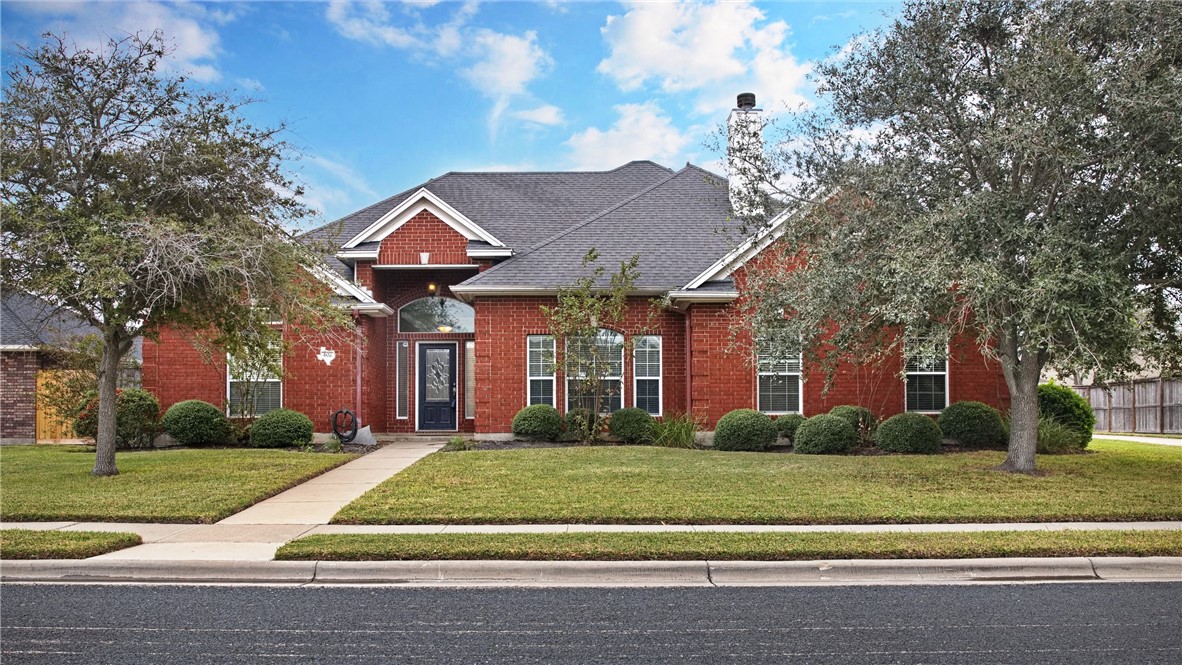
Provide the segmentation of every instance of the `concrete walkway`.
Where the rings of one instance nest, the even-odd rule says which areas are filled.
[[[1104,439],[1161,445],[1174,446],[1182,446],[1182,439],[1169,438],[1165,437],[1158,437],[1146,435],[1120,435],[1101,433],[1095,433],[1093,439]]]
[[[392,443],[211,525],[117,524],[70,524],[65,530],[127,531],[137,533],[145,540],[142,545],[94,557],[99,560],[212,561],[270,561],[280,546],[303,535],[318,525],[326,525],[336,512],[385,480],[443,446],[446,440],[423,439],[412,442]],[[20,528],[14,524],[4,524],[10,528]]]

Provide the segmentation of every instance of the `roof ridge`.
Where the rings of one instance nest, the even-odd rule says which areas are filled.
[[[515,259],[527,256],[570,233],[582,228],[632,202],[671,181],[687,170],[684,166],[681,170],[672,173],[667,177],[627,198],[622,200],[607,208],[594,214],[582,221],[568,227],[537,243],[509,260],[505,261],[479,273],[471,279],[476,282],[485,275],[493,273],[504,266],[511,265]]]
[[[533,170],[511,171],[506,170],[496,171],[450,171],[431,180],[433,181],[451,175],[515,175],[519,176],[538,175],[561,175],[584,174],[602,174],[615,173],[627,167],[637,164],[648,164],[670,173],[676,173],[671,168],[649,160],[633,160],[612,169],[602,170]]]

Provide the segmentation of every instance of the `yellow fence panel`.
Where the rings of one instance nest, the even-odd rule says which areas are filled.
[[[60,417],[58,413],[45,404],[41,398],[45,385],[51,381],[56,373],[70,370],[42,370],[37,373],[37,378],[36,435],[36,443],[52,443],[78,440],[68,419]]]

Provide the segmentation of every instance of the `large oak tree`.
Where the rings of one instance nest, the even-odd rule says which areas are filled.
[[[906,335],[915,338],[910,352],[939,353],[950,334],[971,334],[1000,362],[1011,396],[1012,436],[1004,469],[1029,473],[1035,470],[1038,382],[1044,368],[1095,372],[1099,378],[1118,376],[1144,362],[1178,367],[1182,269],[1182,4],[1016,0],[908,2],[890,26],[859,38],[816,68],[821,102],[817,109],[790,117],[765,150],[749,152],[740,172],[763,187],[749,190],[745,210],[770,200],[790,200],[797,213],[779,229],[784,260],[751,263],[746,291],[753,304],[740,327],[780,331],[768,341],[790,354],[801,339],[806,349],[838,348],[819,363],[841,356],[897,358]],[[783,197],[766,197],[777,186]]]
[[[308,213],[281,166],[288,149],[276,129],[255,127],[242,116],[244,101],[194,88],[183,78],[160,71],[168,51],[160,34],[111,40],[100,50],[83,50],[48,33],[39,46],[19,50],[6,72],[0,136],[3,289],[31,293],[73,310],[101,332],[103,349],[100,367],[96,475],[114,475],[116,371],[138,335],[152,336],[165,326],[193,331],[217,348],[240,354],[265,353],[275,344],[276,331],[266,323],[278,313],[287,323],[322,329],[344,321],[325,290],[314,288],[308,275],[318,267],[318,255],[283,229]]]

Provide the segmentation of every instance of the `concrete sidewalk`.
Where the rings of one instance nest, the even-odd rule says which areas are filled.
[[[1165,437],[1157,437],[1150,435],[1123,435],[1100,433],[1095,433],[1092,439],[1103,439],[1160,445],[1175,446],[1182,446],[1182,439],[1169,438]]]

